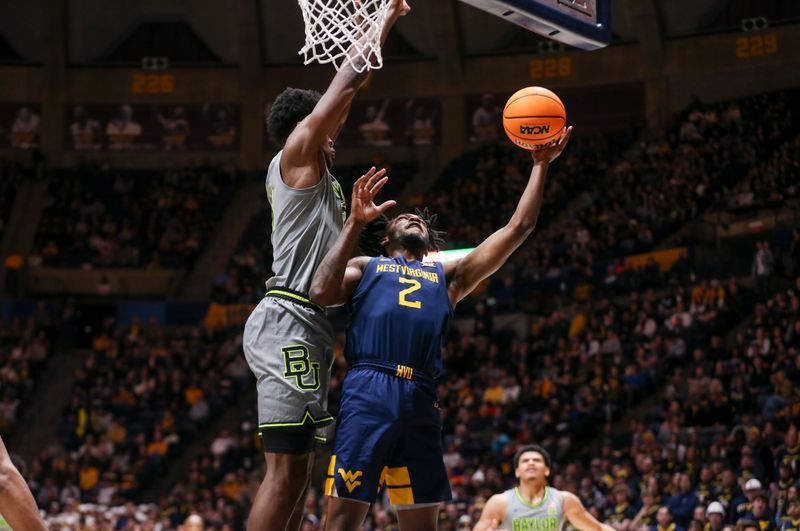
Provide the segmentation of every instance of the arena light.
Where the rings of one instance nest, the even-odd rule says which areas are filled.
[[[476,248],[468,248],[445,250],[431,253],[425,256],[424,261],[433,262],[440,262],[445,263],[462,258]]]

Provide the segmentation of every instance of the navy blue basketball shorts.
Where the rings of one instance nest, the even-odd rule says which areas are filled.
[[[443,458],[441,416],[433,383],[424,383],[371,368],[356,367],[350,370],[344,382],[338,422],[336,430],[334,453],[330,460],[325,488],[326,495],[370,503],[374,501],[380,487],[385,485],[391,503],[397,506],[431,504],[451,500],[451,493]],[[399,367],[396,374],[403,374]]]

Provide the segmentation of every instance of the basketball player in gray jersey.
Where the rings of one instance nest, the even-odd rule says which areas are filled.
[[[273,140],[282,148],[269,165],[266,188],[272,212],[273,277],[267,281],[266,295],[249,317],[244,331],[243,346],[246,359],[257,381],[259,428],[268,469],[254,500],[248,519],[247,530],[294,531],[300,528],[306,490],[309,484],[316,430],[332,422],[333,418],[327,411],[327,391],[330,367],[333,360],[333,334],[322,307],[307,298],[307,293],[315,270],[339,235],[345,218],[345,200],[340,186],[329,171],[335,154],[333,144],[347,116],[353,97],[367,79],[368,69],[360,73],[347,63],[340,68],[325,93],[289,88],[277,97],[267,116],[267,126]],[[392,0],[380,38],[382,44],[396,20],[411,10],[404,0]]]
[[[614,531],[612,527],[599,522],[584,508],[578,497],[568,491],[561,491],[547,486],[547,478],[550,473],[550,458],[546,450],[537,445],[528,445],[520,448],[514,456],[515,474],[519,482],[518,486],[503,493],[492,496],[486,504],[474,531],[510,530],[517,531],[561,531],[566,520],[574,527],[582,531]]]

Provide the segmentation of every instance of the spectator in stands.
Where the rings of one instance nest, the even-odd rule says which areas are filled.
[[[670,508],[667,506],[663,506],[658,509],[656,517],[656,525],[650,527],[648,531],[684,531],[684,528],[673,521],[673,517]]]
[[[788,508],[785,514],[779,514],[777,519],[780,531],[795,531],[800,528],[800,499],[795,497],[788,501]]]
[[[106,132],[109,139],[111,149],[130,149],[138,147],[137,141],[142,133],[142,126],[137,122],[133,121],[133,109],[131,105],[125,104],[120,106],[119,114],[107,123]]]
[[[752,273],[756,280],[759,294],[762,298],[766,298],[769,286],[769,281],[774,269],[774,257],[770,249],[767,241],[760,241],[756,243],[756,251],[753,258]]]
[[[40,123],[40,116],[27,107],[22,107],[17,110],[16,118],[11,127],[11,139],[12,147],[20,149],[30,149],[38,147]]]
[[[99,138],[101,127],[99,122],[89,117],[83,106],[76,106],[73,110],[73,121],[69,127],[70,134],[72,139],[73,149],[79,151],[96,150],[100,148]]]
[[[481,101],[481,105],[473,112],[472,121],[473,136],[471,141],[479,143],[490,143],[498,140],[502,122],[502,112],[499,106],[496,104],[494,95],[487,93],[482,96]]]
[[[692,481],[688,474],[678,474],[675,479],[678,484],[678,493],[673,496],[668,500],[667,505],[674,520],[677,525],[686,528],[691,522],[695,507],[698,505],[699,501],[693,489]]]
[[[723,531],[725,524],[724,516],[725,512],[721,503],[717,501],[712,501],[708,506],[706,510],[706,516],[708,523],[705,531]]]
[[[769,501],[769,497],[765,490],[757,490],[751,499],[752,504],[751,509],[743,516],[743,520],[756,522],[760,531],[775,531],[776,529],[773,516],[770,512],[768,507]]]
[[[180,528],[183,531],[204,531],[204,523],[202,517],[196,514],[192,514],[187,517],[184,523]]]

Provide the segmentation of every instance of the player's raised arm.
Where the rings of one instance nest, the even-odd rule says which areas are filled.
[[[358,257],[350,259],[357,247],[359,236],[365,225],[396,204],[395,200],[389,200],[379,205],[374,202],[376,195],[388,180],[385,169],[377,170],[373,167],[355,182],[352,194],[351,212],[339,237],[316,270],[309,293],[309,298],[318,304],[328,307],[338,306],[345,303],[351,295],[360,281],[364,265],[369,261],[369,257]]]
[[[545,182],[550,163],[561,154],[571,135],[572,127],[569,127],[558,141],[554,145],[531,152],[534,163],[530,178],[514,213],[506,225],[491,235],[474,250],[462,259],[445,265],[450,301],[455,304],[473,291],[480,282],[494,273],[504,264],[512,253],[524,242],[534,229],[542,204]]]
[[[46,528],[33,497],[24,479],[13,464],[1,438],[0,439],[0,512],[14,531],[44,531]]]
[[[507,508],[507,497],[503,494],[496,494],[491,497],[485,505],[483,509],[479,520],[474,527],[472,531],[494,531],[502,524]]]
[[[578,498],[572,493],[561,490],[564,506],[564,514],[571,525],[580,531],[615,531],[612,527],[602,523],[595,519],[593,515],[589,513]]]
[[[305,172],[294,172],[295,168],[306,168],[317,164],[320,146],[327,142],[332,142],[338,135],[349,111],[353,98],[368,77],[370,70],[365,68],[360,73],[349,64],[345,64],[339,70],[311,113],[297,125],[287,139],[281,164],[284,180],[290,187],[301,188],[309,187],[319,181],[320,174]],[[385,41],[390,29],[399,18],[411,10],[405,0],[392,0],[381,36],[381,46]]]

